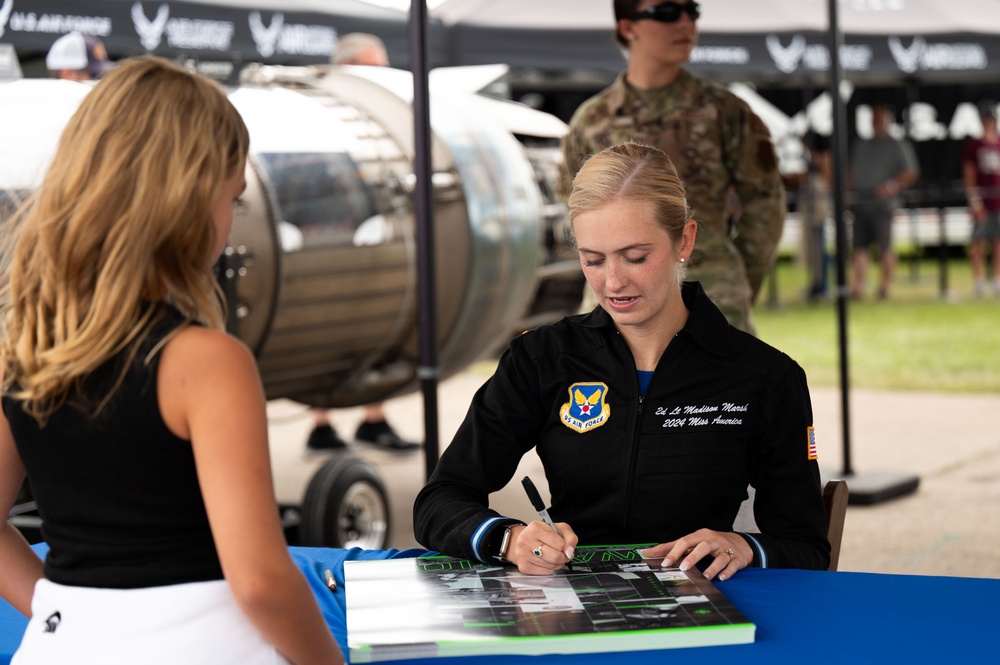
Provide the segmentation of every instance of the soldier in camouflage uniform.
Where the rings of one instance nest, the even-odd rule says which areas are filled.
[[[682,3],[659,0],[614,0],[617,41],[630,51],[629,67],[611,86],[584,103],[574,115],[562,145],[563,158],[560,186],[567,197],[573,178],[586,158],[607,147],[630,140],[657,146],[670,156],[685,183],[688,200],[699,225],[696,249],[690,262],[689,279],[700,281],[707,293],[735,327],[754,333],[751,309],[765,277],[772,267],[785,216],[785,200],[774,147],[766,127],[745,102],[722,87],[699,80],[680,67],[689,59],[697,37],[697,4],[690,1]],[[732,192],[738,199],[740,211],[727,203]]]

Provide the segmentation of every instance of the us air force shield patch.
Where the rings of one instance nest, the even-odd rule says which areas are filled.
[[[606,384],[598,382],[574,383],[569,388],[569,402],[563,404],[560,409],[560,419],[565,426],[578,432],[583,433],[605,424],[610,417],[610,407],[605,401],[608,388]]]

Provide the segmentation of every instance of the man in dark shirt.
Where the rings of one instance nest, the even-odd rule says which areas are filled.
[[[853,148],[850,163],[850,172],[855,196],[853,234],[853,258],[854,278],[851,294],[853,298],[860,298],[864,292],[869,264],[869,251],[873,246],[879,251],[881,271],[878,295],[881,300],[888,297],[896,260],[891,244],[891,226],[894,213],[900,204],[899,193],[914,183],[919,176],[919,168],[913,148],[909,142],[894,138],[889,132],[895,116],[892,107],[884,103],[874,106],[872,118],[874,135],[870,140],[857,142]]]

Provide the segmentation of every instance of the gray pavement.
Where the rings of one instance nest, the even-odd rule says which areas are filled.
[[[1000,396],[853,390],[851,394],[852,467],[859,480],[885,472],[917,475],[921,484],[913,494],[868,505],[849,505],[839,569],[848,571],[1000,578]],[[307,407],[280,399],[269,404],[271,446],[277,496],[281,503],[300,504],[307,482],[326,457],[305,452],[305,441],[312,423]],[[377,467],[388,489],[392,521],[389,546],[398,548],[417,547],[412,532],[411,503],[425,480],[424,452],[394,453],[356,444],[351,451]],[[840,391],[835,388],[813,388],[812,395],[820,463],[825,477],[843,475]],[[488,377],[494,365],[482,362],[445,381],[439,387],[441,446],[445,447],[463,419],[474,392]],[[547,496],[541,465],[533,454],[523,460],[513,482],[491,499],[500,512],[528,520],[534,514],[517,480],[529,473]],[[407,438],[423,439],[423,403],[418,393],[389,400],[386,405],[390,422]],[[352,435],[363,414],[360,408],[332,411],[332,419],[342,435]]]

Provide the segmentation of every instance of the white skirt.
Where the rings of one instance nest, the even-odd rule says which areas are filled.
[[[32,615],[19,648],[10,665],[36,665],[62,663],[77,665],[224,665],[289,665],[287,661],[259,633],[238,607],[225,580],[136,589],[111,589],[65,586],[42,579],[36,583],[32,604]]]

